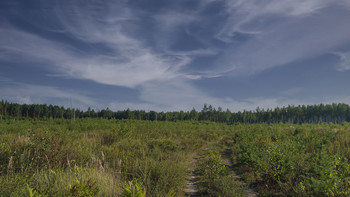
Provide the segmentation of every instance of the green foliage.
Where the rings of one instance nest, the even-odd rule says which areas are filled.
[[[350,121],[350,107],[348,104],[340,103],[312,105],[306,105],[299,106],[290,105],[285,107],[265,110],[258,107],[255,111],[246,111],[233,113],[228,110],[224,111],[221,107],[217,109],[211,105],[204,104],[202,110],[198,112],[193,108],[191,111],[160,112],[158,113],[154,111],[145,112],[144,110],[136,110],[132,111],[128,109],[122,111],[112,112],[109,108],[100,110],[96,112],[90,108],[85,112],[78,109],[74,109],[44,104],[33,104],[29,105],[25,104],[10,103],[3,100],[0,103],[0,119],[15,120],[21,120],[30,118],[47,120],[54,119],[63,119],[88,118],[94,118],[115,119],[124,120],[122,119],[139,120],[162,121],[179,121],[188,120],[195,121],[199,120],[204,121],[252,123],[287,123],[320,123],[324,122],[331,123],[341,123],[346,121]]]
[[[29,187],[28,183],[27,185],[27,189],[30,197],[44,197],[47,195],[41,194],[35,190]]]
[[[42,120],[32,119],[0,121],[0,196],[106,196],[118,196],[127,188],[124,184],[131,182],[135,191],[141,190],[135,186],[142,184],[142,190],[146,196],[181,196],[188,174],[189,156],[203,146],[215,142],[222,138],[229,142],[224,144],[231,146],[236,168],[249,184],[255,184],[261,195],[326,196],[350,196],[350,136],[349,123],[335,124],[236,124],[230,125],[222,123],[190,121],[171,122],[103,119],[94,119],[89,118],[75,120],[53,119]],[[216,153],[211,146],[209,152],[199,163],[200,181],[205,195],[216,196],[231,196],[235,193],[244,195],[241,185],[230,176],[229,169],[222,164],[219,147]]]
[[[209,153],[204,159],[201,163],[200,166],[201,171],[200,172],[203,176],[204,179],[213,179],[219,176],[227,174],[227,169],[225,165],[221,163],[221,157],[219,153],[212,152],[210,151]]]
[[[130,181],[124,185],[124,187],[122,193],[118,196],[123,197],[144,197],[147,195],[145,195],[146,193],[142,185],[142,184],[141,180],[137,179],[133,179],[135,180]]]
[[[294,196],[321,196],[325,195],[334,196],[344,196],[349,195],[350,187],[349,180],[350,176],[349,169],[349,162],[348,146],[350,133],[346,132],[338,132],[348,128],[347,124],[343,127],[339,128],[340,125],[287,125],[252,125],[236,133],[234,137],[235,144],[233,148],[234,153],[237,163],[241,165],[246,178],[250,183],[258,182],[263,183],[259,185],[261,193],[268,195],[287,193]]]
[[[229,169],[222,163],[222,159],[220,153],[216,152],[209,151],[209,152],[200,162],[198,166],[198,170],[201,176],[199,181],[200,185],[201,194],[207,196],[245,196],[246,194],[243,188],[241,183],[235,180],[229,173]]]
[[[21,196],[29,194],[28,185],[33,195],[62,196],[71,195],[87,195],[116,196],[122,192],[123,183],[135,179],[142,180],[144,190],[147,196],[177,196],[183,193],[188,167],[187,156],[202,145],[215,140],[221,135],[229,130],[229,126],[223,124],[192,122],[188,121],[180,122],[160,122],[125,120],[87,119],[72,120],[54,119],[43,120],[29,119],[17,121],[6,120],[0,121],[0,184],[0,196]],[[32,177],[30,180],[24,177]]]
[[[69,194],[66,196],[83,197],[90,197],[97,196],[99,192],[99,188],[90,180],[89,180],[85,182],[81,180],[76,179],[76,183],[72,186],[70,187]]]

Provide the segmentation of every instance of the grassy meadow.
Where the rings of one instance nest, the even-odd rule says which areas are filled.
[[[200,176],[199,183],[199,196],[247,196],[246,187],[249,186],[262,196],[278,195],[283,196],[348,196],[350,192],[350,123],[336,124],[234,124],[192,121],[180,121],[176,122],[160,121],[114,120],[85,118],[74,121],[62,119],[52,120],[0,120],[0,196],[186,196],[184,190],[189,176],[194,154],[199,157],[195,167]],[[241,176],[245,184],[230,176],[232,169]],[[226,166],[222,161],[224,157],[233,161],[233,169]]]

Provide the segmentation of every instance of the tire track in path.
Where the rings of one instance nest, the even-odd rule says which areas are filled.
[[[200,176],[198,172],[196,171],[196,167],[199,159],[204,155],[200,154],[203,151],[207,151],[211,145],[215,143],[216,142],[211,142],[209,143],[204,145],[197,151],[190,154],[191,161],[190,159],[189,169],[188,169],[190,173],[189,177],[187,179],[187,183],[185,188],[184,189],[185,196],[190,197],[196,197],[200,196],[199,190],[198,183]],[[233,163],[231,157],[232,151],[230,148],[226,148],[223,153],[222,156],[222,164],[226,166],[230,169],[232,178],[242,183],[248,197],[258,197],[258,194],[246,183],[244,181],[240,176],[236,174],[233,168]],[[221,138],[220,140],[217,141],[221,141]]]
[[[195,169],[195,167],[197,163],[198,159],[198,155],[196,153],[192,153],[191,156],[192,159],[191,160],[189,170],[191,173],[187,180],[187,184],[184,191],[185,191],[185,196],[194,197],[199,196],[199,191],[198,184],[199,176]]]
[[[235,180],[240,182],[243,183],[243,187],[245,188],[247,195],[247,197],[258,197],[258,194],[251,188],[250,188],[248,184],[244,182],[244,181],[240,176],[236,174],[233,168],[233,163],[231,158],[230,157],[232,153],[232,150],[228,148],[226,148],[223,155],[223,159],[222,164],[223,164],[228,168],[231,170],[231,175]]]
[[[200,157],[198,154],[203,151],[205,151],[209,149],[208,147],[209,147],[217,141],[213,141],[203,145],[202,147],[197,150],[199,151],[193,152],[190,156],[191,158],[189,168],[190,175],[187,179],[187,183],[185,189],[184,188],[185,196],[191,197],[195,197],[199,196],[199,186],[198,188],[199,175],[196,169],[197,164]],[[221,140],[222,138],[218,139]]]

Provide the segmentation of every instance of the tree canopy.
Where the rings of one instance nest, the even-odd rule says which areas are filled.
[[[78,118],[85,118],[89,117],[93,118],[120,119],[134,119],[141,120],[164,121],[192,120],[197,121],[231,122],[250,123],[317,123],[328,122],[339,123],[347,121],[348,123],[350,120],[350,105],[342,103],[311,105],[299,105],[297,106],[291,105],[284,107],[277,107],[274,109],[260,109],[259,107],[255,110],[251,111],[243,110],[245,111],[232,112],[228,109],[224,110],[220,107],[216,108],[211,105],[205,104],[200,112],[195,109],[188,111],[159,112],[151,111],[147,112],[144,110],[125,110],[113,111],[108,108],[96,111],[90,107],[85,111],[73,108],[65,108],[61,106],[42,104],[25,104],[11,103],[3,99],[0,103],[0,113],[1,119],[14,118],[34,118],[45,119],[50,118],[54,119],[61,118],[69,119]]]

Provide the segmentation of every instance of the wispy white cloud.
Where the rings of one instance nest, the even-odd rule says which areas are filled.
[[[345,0],[334,1],[332,0],[287,0],[283,1],[275,0],[268,0],[264,1],[254,0],[225,0],[226,11],[228,15],[228,19],[227,22],[219,32],[217,35],[218,38],[229,42],[231,41],[230,37],[232,37],[235,32],[250,33],[254,34],[265,32],[261,29],[253,29],[260,26],[256,24],[256,20],[264,20],[263,17],[306,17],[316,13],[323,8],[325,8],[331,5],[349,5],[349,1]],[[251,23],[255,24],[252,26],[248,25]]]
[[[254,74],[270,68],[287,64],[296,61],[313,58],[330,52],[350,41],[350,21],[343,18],[350,18],[350,13],[347,7],[341,6],[348,1],[317,0],[299,1],[274,1],[276,0],[264,1],[251,0],[245,1],[231,1],[227,0],[226,5],[229,16],[225,24],[216,36],[223,41],[230,43],[236,39],[235,35],[238,33],[243,34],[249,34],[254,33],[245,42],[237,44],[233,43],[222,56],[218,59],[217,64],[230,65],[234,69],[233,73],[237,75],[245,75]]]
[[[258,106],[268,108],[290,104],[309,104],[297,100],[263,97],[248,98],[238,101],[232,98],[222,98],[200,91],[191,81],[228,75],[243,76],[256,73],[274,67],[336,51],[339,46],[350,41],[350,20],[343,20],[350,17],[349,9],[350,3],[345,0],[334,1],[330,0],[268,0],[264,1],[254,0],[205,0],[200,3],[199,10],[189,11],[165,9],[161,12],[148,15],[155,24],[152,30],[156,44],[146,42],[141,32],[136,32],[137,27],[143,20],[135,9],[129,6],[126,1],[92,1],[88,3],[75,1],[68,1],[56,4],[54,12],[61,26],[46,30],[53,31],[90,46],[103,46],[107,53],[97,48],[93,54],[74,44],[49,40],[42,36],[29,33],[9,25],[0,25],[0,59],[28,62],[39,62],[38,66],[50,70],[50,76],[68,77],[91,80],[97,83],[134,88],[140,91],[141,101],[119,102],[110,102],[110,109],[151,109],[160,111],[169,110],[189,110],[193,107],[200,110],[204,102],[233,110],[254,109]],[[193,24],[201,24],[198,26],[209,28],[203,24],[200,11],[215,2],[225,2],[227,19],[215,35],[209,35],[223,41],[216,45],[208,42],[192,50],[171,50],[171,46],[176,40],[178,30],[187,33],[196,40],[196,31],[190,32],[187,27]],[[24,103],[40,102],[39,97],[46,98],[56,97],[62,99],[71,97],[85,105],[98,106],[92,98],[68,91],[63,91],[55,87],[28,85],[21,84],[16,90],[6,87],[0,87],[1,92]],[[187,69],[194,59],[204,57],[219,58],[210,65],[196,65],[196,69]],[[339,70],[349,70],[349,53],[336,53],[340,58]],[[282,92],[282,96],[291,95],[301,91],[297,88]],[[236,34],[250,35],[244,39],[236,41]]]
[[[183,12],[171,10],[172,11],[165,11],[162,13],[154,15],[154,19],[156,20],[157,24],[159,27],[160,28],[169,33],[169,32],[173,30],[173,31],[177,29],[177,27],[186,25],[198,20],[197,16],[193,13]]]
[[[5,28],[0,29],[0,34],[2,38],[0,41],[2,50],[7,53],[2,53],[2,59],[11,58],[14,60],[41,61],[49,64],[51,69],[55,69],[56,75],[66,75],[75,78],[92,80],[96,82],[104,84],[130,87],[134,87],[153,80],[170,80],[178,77],[191,78],[189,74],[178,71],[190,62],[195,57],[207,55],[213,55],[217,53],[214,49],[200,49],[188,51],[172,51],[166,48],[160,52],[154,52],[152,46],[147,46],[140,40],[129,35],[127,26],[130,21],[136,20],[140,20],[128,7],[121,2],[115,3],[107,0],[107,4],[97,2],[81,5],[75,2],[63,3],[59,6],[55,8],[55,12],[62,26],[60,31],[84,42],[94,44],[102,44],[111,50],[111,53],[89,54],[66,43],[60,43],[48,40],[39,36],[19,30],[9,25]],[[155,16],[155,19],[164,30],[170,31],[181,25],[187,24],[197,19],[193,14],[184,15],[178,12],[166,12]],[[22,58],[17,58],[19,54]]]
[[[82,108],[86,109],[89,105],[93,107],[98,106],[98,103],[93,99],[83,95],[82,94],[72,90],[62,90],[55,87],[40,85],[35,85],[19,83],[13,82],[11,81],[6,83],[6,86],[0,86],[1,98],[14,102],[25,104],[42,103],[50,103],[51,99],[58,100],[57,104],[62,106],[69,107],[69,101],[71,98],[74,104],[75,102],[75,107]]]
[[[96,1],[87,3],[80,1],[66,1],[56,5],[54,8],[54,12],[62,25],[62,29],[70,33],[76,38],[78,38],[87,42],[100,43],[109,44],[107,45],[113,46],[117,44],[123,44],[123,46],[127,46],[129,44],[138,44],[134,40],[123,34],[121,34],[122,26],[123,22],[128,21],[136,20],[128,7],[121,1],[114,2],[109,0],[107,1]]]
[[[114,6],[116,10],[110,8],[109,5],[104,5],[102,9],[96,5],[92,5],[84,7],[73,4],[72,14],[67,15],[65,7],[56,11],[57,15],[67,31],[73,34],[76,38],[80,38],[86,42],[99,43],[103,43],[115,52],[109,56],[97,56],[90,58],[86,61],[74,61],[63,67],[64,70],[69,70],[69,74],[78,78],[90,79],[104,84],[125,86],[130,87],[134,87],[150,80],[155,80],[168,79],[174,77],[178,69],[185,64],[188,60],[184,58],[176,58],[170,57],[166,54],[158,54],[152,51],[152,48],[147,47],[139,40],[128,35],[127,29],[124,25],[124,21],[137,20],[137,17],[133,16],[131,12],[127,6]]]
[[[344,103],[349,104],[350,102],[350,96],[331,96],[329,97],[323,98],[322,103],[326,104],[337,103]]]
[[[269,97],[258,97],[246,98],[238,101],[227,97],[226,98],[211,96],[186,83],[179,81],[173,81],[166,84],[160,83],[155,83],[147,84],[143,90],[141,96],[142,102],[137,102],[129,101],[125,102],[119,101],[113,101],[106,104],[108,105],[101,105],[101,102],[77,92],[70,90],[62,90],[55,87],[47,86],[22,84],[10,82],[10,86],[0,86],[1,98],[14,102],[23,104],[44,103],[50,103],[51,99],[60,99],[55,104],[61,106],[70,107],[70,98],[73,102],[73,107],[85,110],[89,107],[99,110],[108,107],[113,110],[124,110],[128,108],[132,110],[144,110],[167,111],[182,110],[187,111],[192,109],[193,107],[199,111],[202,109],[204,103],[211,104],[216,108],[221,107],[236,112],[246,110],[254,110],[258,107],[262,109],[269,109],[291,105],[306,105],[318,103],[330,104],[331,103],[350,103],[350,96],[333,96],[321,98],[312,98],[302,100],[284,97],[273,98]]]
[[[152,99],[158,91],[174,92],[178,95],[183,95],[181,101],[186,103],[186,99],[196,100],[197,90],[188,83],[188,79],[194,79],[202,76],[196,76],[186,73],[182,73],[179,69],[190,63],[193,57],[217,54],[214,49],[200,49],[189,51],[173,51],[166,49],[162,52],[156,52],[136,38],[128,35],[127,29],[124,25],[126,21],[139,20],[126,7],[120,6],[115,10],[97,5],[79,5],[71,3],[66,7],[62,7],[55,10],[57,16],[62,25],[62,29],[54,31],[60,31],[86,43],[97,44],[102,44],[112,51],[107,54],[89,54],[76,48],[68,43],[61,43],[49,40],[43,37],[19,30],[9,25],[0,29],[0,37],[1,49],[7,52],[2,59],[45,63],[38,66],[47,66],[49,70],[54,70],[54,76],[68,76],[74,78],[91,80],[104,84],[131,87],[140,86],[142,97],[145,103],[152,103],[151,107],[160,110],[159,106],[171,110],[180,108],[158,99]],[[15,91],[10,88],[2,87],[2,91],[9,98],[15,98],[20,102],[45,102],[49,97],[61,99],[72,98],[85,105],[97,106],[91,98],[62,91],[53,87],[30,85],[21,84]],[[160,24],[170,22],[166,28],[173,29],[192,18],[190,15],[180,19],[180,15],[167,14],[157,17]],[[128,102],[122,105],[128,107],[150,107],[147,105]],[[163,97],[171,98],[170,94],[162,94]],[[110,104],[114,109],[119,102]],[[173,84],[175,80],[179,84]],[[21,98],[31,98],[26,100]],[[186,105],[181,103],[180,106]],[[193,103],[189,103],[188,107]]]
[[[193,12],[188,12],[176,10],[167,10],[153,16],[153,17],[156,24],[156,31],[157,37],[155,41],[157,48],[158,48],[169,53],[169,47],[173,45],[176,41],[177,32],[185,31],[188,25],[198,20],[197,15]]]
[[[247,98],[240,100],[236,100],[232,98],[228,97],[220,97],[212,95],[209,95],[204,92],[197,89],[193,86],[188,83],[181,81],[172,81],[165,84],[149,84],[145,85],[140,98],[147,103],[153,109],[160,111],[167,109],[170,111],[175,110],[191,110],[193,107],[198,110],[202,109],[204,103],[211,104],[217,107],[221,107],[224,109],[229,109],[232,111],[255,110],[258,107],[266,109],[269,108],[281,107],[281,106],[305,104],[310,104],[313,102],[307,101],[303,101],[295,99],[286,98],[282,97],[277,98],[265,97],[257,97]]]
[[[338,66],[338,71],[343,71],[350,70],[350,52],[335,52],[337,53],[332,53],[334,54],[340,57],[339,61]]]
[[[8,54],[0,58],[15,61],[37,61],[49,63],[53,69],[61,73],[74,78],[87,79],[106,84],[133,87],[149,80],[159,80],[165,78],[170,78],[174,76],[179,68],[189,60],[182,58],[165,57],[153,53],[147,49],[132,45],[136,40],[130,42],[126,39],[122,42],[129,42],[131,46],[128,46],[130,50],[126,47],[122,54],[108,56],[100,55],[95,55],[89,56],[79,54],[79,52],[66,45],[47,40],[38,36],[16,30],[9,28],[0,30],[1,40],[0,38],[1,49]]]
[[[69,54],[66,52],[66,48],[61,44],[50,41],[42,38],[38,36],[14,29],[11,25],[7,25],[0,28],[0,37],[1,35],[0,43],[0,49],[5,52],[1,57],[1,59],[16,61],[30,60],[33,61],[46,61],[50,60],[53,62],[58,62],[65,59],[71,59]]]
[[[54,70],[71,77],[75,78],[92,80],[103,84],[133,87],[140,85],[147,81],[169,79],[173,78],[180,75],[179,69],[185,65],[190,61],[190,55],[194,55],[200,51],[185,54],[157,53],[153,52],[152,48],[144,44],[139,40],[128,35],[126,26],[124,28],[125,21],[137,20],[130,12],[127,6],[121,6],[122,3],[103,5],[97,2],[90,4],[82,5],[70,2],[68,6],[64,6],[55,10],[56,14],[63,26],[62,30],[80,40],[87,43],[96,44],[102,44],[110,49],[112,53],[104,54],[89,54],[66,44],[51,41],[39,36],[24,32],[14,28],[9,25],[5,28],[0,29],[0,34],[2,38],[0,39],[1,49],[7,53],[1,57],[2,59],[11,58],[15,61],[17,55],[32,61],[43,61],[50,64]]]
[[[33,104],[34,103],[31,98],[30,96],[24,96],[26,97],[20,96],[19,96],[15,99],[18,100],[19,105],[20,104]]]

